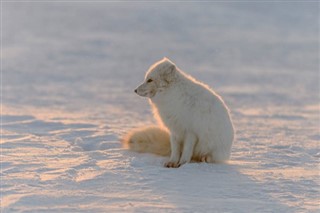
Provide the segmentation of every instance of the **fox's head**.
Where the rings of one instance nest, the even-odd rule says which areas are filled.
[[[138,95],[151,98],[153,97],[158,93],[165,91],[176,78],[177,70],[176,65],[168,59],[167,58],[163,58],[163,59],[157,62],[150,67],[146,74],[144,82],[134,90]]]

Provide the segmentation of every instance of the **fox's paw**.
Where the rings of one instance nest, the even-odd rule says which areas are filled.
[[[212,163],[213,161],[211,156],[209,155],[204,155],[206,156],[202,156],[200,159],[201,162]]]
[[[181,164],[180,164],[176,162],[169,162],[171,161],[167,162],[164,164],[164,167],[171,168],[176,168],[180,167]]]

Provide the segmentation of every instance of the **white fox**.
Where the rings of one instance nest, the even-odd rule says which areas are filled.
[[[234,131],[233,126],[228,109],[221,97],[219,96],[206,85],[198,81],[187,75],[179,69],[169,59],[165,58],[151,66],[146,75],[144,83],[139,86],[135,91],[139,96],[148,97],[155,116],[159,123],[159,127],[148,127],[132,131],[123,138],[123,144],[131,150],[139,152],[147,152],[170,157],[169,161],[164,165],[168,167],[176,168],[183,164],[190,162],[191,160],[212,163],[224,162],[230,158],[231,147],[234,139]]]

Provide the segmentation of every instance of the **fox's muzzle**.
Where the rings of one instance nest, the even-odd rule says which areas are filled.
[[[156,91],[156,90],[149,85],[148,85],[144,83],[142,84],[133,91],[139,95],[139,96],[152,98],[155,95]]]

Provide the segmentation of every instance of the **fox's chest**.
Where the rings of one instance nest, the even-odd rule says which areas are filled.
[[[180,132],[184,130],[190,126],[192,122],[191,113],[187,111],[185,107],[177,105],[175,106],[165,107],[163,108],[161,107],[158,109],[160,117],[164,125],[166,125],[170,131]]]

